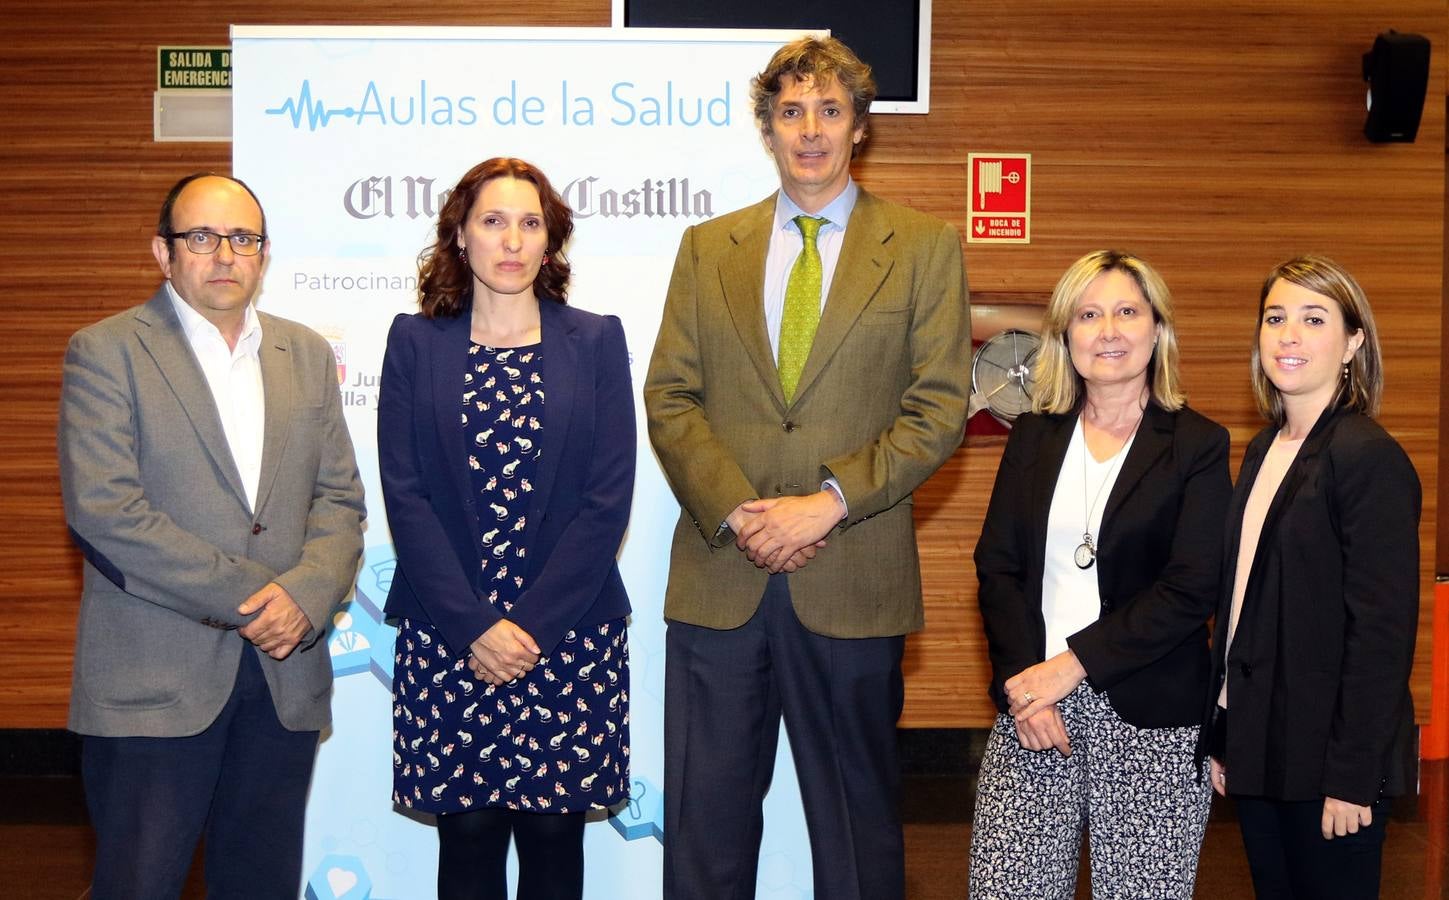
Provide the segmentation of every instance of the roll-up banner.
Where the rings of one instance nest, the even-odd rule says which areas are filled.
[[[670,538],[679,509],[648,446],[640,393],[681,233],[686,227],[767,197],[779,184],[752,117],[748,81],[794,32],[694,30],[290,27],[234,27],[234,172],[254,189],[265,207],[272,246],[259,308],[312,326],[333,344],[343,402],[367,493],[366,549],[356,592],[335,616],[326,639],[336,675],[332,729],[324,734],[308,804],[303,894],[312,900],[413,900],[435,895],[436,833],[428,820],[393,808],[391,722],[394,630],[381,617],[395,562],[378,480],[376,429],[378,383],[387,330],[396,313],[417,311],[417,254],[428,244],[445,194],[465,171],[490,156],[517,156],[539,165],[574,211],[576,231],[568,250],[574,273],[569,303],[622,318],[629,345],[639,424],[638,474],[632,519],[619,561],[635,609],[630,621],[632,798],[610,815],[595,815],[586,831],[586,899],[659,897],[661,871],[664,653],[663,601]],[[766,813],[758,897],[785,900],[812,897],[810,854],[788,742],[782,739]]]

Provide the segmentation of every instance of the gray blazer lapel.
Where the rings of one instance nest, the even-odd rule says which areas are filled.
[[[265,426],[255,513],[264,507],[277,474],[290,434],[289,424],[293,416],[293,366],[289,339],[262,320],[262,338],[259,348],[259,358],[264,390]]]
[[[164,284],[136,316],[138,339],[150,355],[184,410],[203,448],[242,506],[249,508],[246,493],[222,427],[218,410],[205,377],[186,338]]]
[[[895,229],[879,212],[879,207],[873,197],[861,190],[848,224],[831,283],[831,287],[811,349],[804,366],[795,396],[797,403],[824,369],[856,322],[863,308],[874,298],[895,262],[885,245]]]
[[[784,398],[773,351],[770,345],[764,314],[763,286],[765,265],[775,205],[774,195],[756,206],[747,217],[729,234],[734,246],[721,256],[719,271],[722,291],[742,343],[751,359],[760,378],[766,385],[780,410],[785,410]]]

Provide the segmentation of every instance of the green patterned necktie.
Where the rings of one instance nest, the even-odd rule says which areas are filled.
[[[823,268],[817,245],[817,235],[827,219],[802,215],[793,218],[802,233],[803,245],[787,281],[778,352],[778,371],[786,402],[792,401],[819,324],[823,273]]]

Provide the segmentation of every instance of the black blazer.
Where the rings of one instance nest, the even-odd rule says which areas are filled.
[[[1198,725],[1209,673],[1207,621],[1218,598],[1222,531],[1231,489],[1228,467],[1229,435],[1223,427],[1186,408],[1172,414],[1150,403],[1104,509],[1096,568],[1102,603],[1100,619],[1067,639],[1096,691],[1105,691],[1119,717],[1138,728]],[[975,558],[980,585],[979,598],[993,670],[990,692],[999,710],[1006,713],[1005,680],[1045,658],[1045,629],[1041,594],[1048,519],[1052,497],[1078,415],[1027,415],[1016,420],[999,468]]]
[[[635,470],[636,432],[628,354],[621,322],[541,298],[542,368],[547,397],[539,465],[521,543],[528,548],[527,586],[507,615],[549,654],[571,629],[627,615],[631,606],[615,560],[630,514]],[[481,569],[479,520],[459,422],[471,321],[467,310],[455,318],[427,319],[418,314],[397,316],[388,337],[380,385],[378,445],[382,489],[398,561],[384,610],[389,617],[422,619],[436,627],[455,655],[467,655],[469,644],[504,615],[489,604],[478,580]]]
[[[1248,447],[1233,498],[1226,534],[1222,593],[1217,618],[1210,708],[1226,674],[1229,704],[1226,754],[1231,792],[1291,801],[1313,800],[1328,796],[1363,805],[1403,792],[1414,780],[1414,732],[1412,702],[1408,688],[1419,607],[1418,573],[1421,488],[1414,467],[1398,443],[1369,417],[1348,410],[1328,410],[1320,417],[1299,451],[1269,507],[1254,558],[1230,655],[1223,658],[1244,507],[1277,427],[1264,428]]]

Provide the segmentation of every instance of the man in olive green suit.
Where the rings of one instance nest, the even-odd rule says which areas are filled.
[[[864,137],[874,85],[867,67],[835,39],[804,38],[782,48],[753,84],[756,118],[780,174],[781,191],[763,202],[691,228],[683,236],[645,388],[650,438],[683,509],[674,534],[666,602],[665,898],[753,896],[762,824],[761,802],[770,782],[781,716],[788,726],[810,836],[817,897],[889,900],[905,893],[895,736],[903,695],[900,662],[905,634],[924,624],[910,495],[960,444],[968,400],[969,310],[958,235],[951,225],[869,195],[851,181],[848,164]]]

